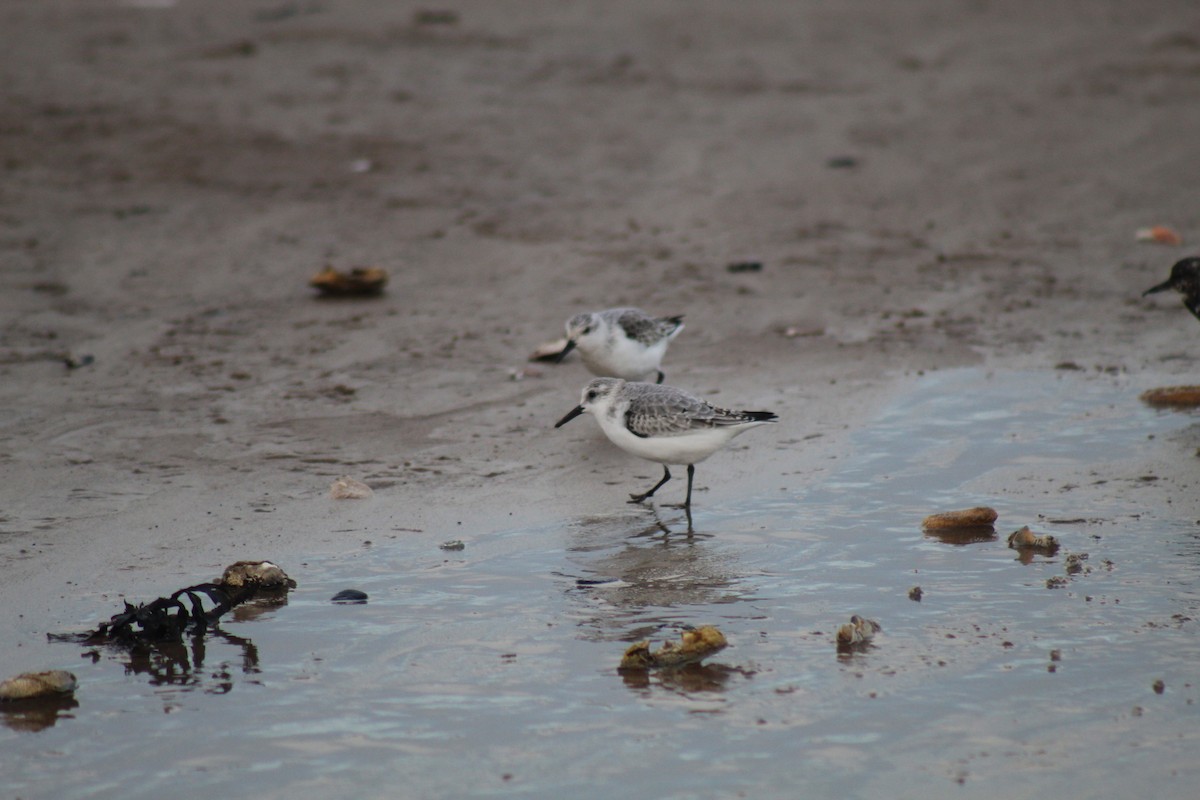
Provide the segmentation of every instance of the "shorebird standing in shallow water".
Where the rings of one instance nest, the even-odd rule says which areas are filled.
[[[573,349],[578,349],[585,365],[594,375],[636,381],[656,374],[658,384],[665,378],[660,365],[669,343],[683,328],[682,315],[655,319],[638,308],[614,308],[596,312],[577,314],[566,322],[567,344],[558,356],[559,362]]]
[[[1145,291],[1143,296],[1171,289],[1180,293],[1183,297],[1183,304],[1200,320],[1200,257],[1188,257],[1177,262],[1173,265],[1169,279]]]
[[[583,390],[580,404],[565,415],[554,427],[558,428],[583,413],[592,414],[609,440],[629,453],[664,465],[664,476],[649,491],[631,496],[630,502],[641,502],[650,497],[671,478],[668,464],[687,465],[688,485],[684,509],[690,510],[695,465],[723,447],[736,436],[751,428],[778,421],[777,414],[764,411],[735,411],[714,407],[702,399],[677,388],[605,377],[592,380]]]

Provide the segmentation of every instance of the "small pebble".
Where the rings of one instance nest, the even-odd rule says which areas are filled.
[[[732,263],[727,266],[727,271],[731,273],[761,272],[763,267],[763,263],[756,261],[740,262]]]
[[[450,551],[461,551],[465,549],[465,544],[460,540],[450,540],[439,545],[440,549]]]
[[[72,356],[68,356],[63,359],[65,366],[69,369],[77,369],[94,363],[94,358],[91,354],[86,354],[78,357]]]
[[[364,592],[354,589],[347,589],[338,592],[331,598],[332,602],[340,604],[366,604],[369,596]]]

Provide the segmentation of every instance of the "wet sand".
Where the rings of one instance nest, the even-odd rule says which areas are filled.
[[[1197,381],[1199,326],[1174,295],[1139,297],[1191,249],[1135,242],[1136,229],[1166,223],[1195,241],[1200,10],[1189,2],[1129,3],[561,3],[455,3],[453,18],[421,16],[416,5],[384,3],[7,2],[0,3],[0,157],[0,466],[0,628],[4,673],[44,668],[43,635],[112,613],[120,595],[145,600],[212,576],[238,558],[320,558],[393,537],[462,538],[608,513],[659,473],[607,446],[590,422],[552,430],[588,377],[576,359],[515,381],[528,353],[575,312],[626,303],[688,319],[665,364],[668,381],[729,405],[776,410],[781,425],[751,433],[697,469],[697,509],[776,485],[799,491],[822,475],[854,432],[924,373],[971,365],[996,373],[1057,370],[1141,388]],[[1090,471],[1094,488],[1150,474],[1140,496],[1148,516],[1200,520],[1195,443],[1185,439],[1142,454],[1114,453]],[[392,280],[380,299],[322,302],[305,282],[324,265],[381,265]],[[374,487],[372,500],[331,502],[327,486],[346,473]],[[1018,467],[994,490],[1029,500],[1046,489]],[[729,263],[761,261],[759,272],[728,272]],[[661,490],[665,502],[682,495],[682,480]],[[65,357],[94,361],[69,370]]]

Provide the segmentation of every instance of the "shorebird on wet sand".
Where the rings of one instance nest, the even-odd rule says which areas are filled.
[[[1176,262],[1171,269],[1170,277],[1165,281],[1145,291],[1142,297],[1170,289],[1177,291],[1183,296],[1183,304],[1200,320],[1200,257],[1189,257]]]
[[[636,381],[656,374],[658,384],[665,378],[660,365],[669,343],[684,327],[682,315],[662,318],[651,317],[640,309],[624,307],[575,315],[566,322],[567,343],[557,358],[560,362],[572,349],[578,349],[585,365],[594,375]]]
[[[736,436],[754,427],[778,421],[777,414],[765,411],[736,411],[719,408],[694,395],[673,387],[604,377],[592,380],[583,390],[580,404],[565,415],[554,427],[560,427],[583,413],[591,413],[609,440],[629,453],[664,465],[664,476],[649,491],[631,496],[630,502],[641,502],[649,498],[671,478],[668,464],[687,465],[688,485],[684,509],[690,510],[695,465],[726,445]]]

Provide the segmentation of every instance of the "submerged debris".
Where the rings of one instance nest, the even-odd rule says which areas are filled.
[[[457,539],[455,540],[451,540],[444,542],[439,545],[440,549],[448,551],[461,551],[465,549],[465,543]]]
[[[1200,385],[1181,385],[1183,386],[1164,387],[1147,390],[1140,395],[1140,399],[1148,405],[1158,408],[1192,408],[1200,406]]]
[[[922,523],[922,528],[927,531],[965,529],[985,527],[991,527],[998,517],[997,511],[989,507],[976,507],[969,509],[937,513],[927,516]]]
[[[715,626],[704,626],[697,628],[686,630],[681,634],[681,642],[677,645],[666,641],[658,651],[650,652],[650,641],[642,641],[631,646],[626,650],[619,667],[620,671],[660,669],[671,669],[698,662],[724,649],[728,644],[724,635]]]
[[[330,265],[309,280],[309,285],[317,289],[324,296],[369,296],[381,294],[389,278],[386,271],[378,267],[356,267],[347,272],[341,272]]]
[[[36,673],[24,673],[0,682],[0,703],[7,703],[59,697],[73,693],[77,686],[77,679],[73,673],[63,670],[50,670]]]
[[[1008,546],[1013,549],[1027,549],[1038,550],[1053,554],[1059,549],[1059,543],[1054,536],[1047,534],[1034,534],[1027,525],[1009,535]]]
[[[836,642],[838,649],[843,651],[870,644],[875,634],[881,630],[881,626],[875,621],[856,615],[852,615],[849,623],[844,624],[839,627],[836,634]]]
[[[181,642],[185,632],[200,638],[218,623],[218,619],[233,608],[257,597],[264,597],[276,600],[297,584],[276,565],[267,561],[242,561],[229,566],[218,583],[205,583],[183,588],[166,597],[160,597],[150,603],[134,605],[126,601],[124,611],[113,616],[94,630],[84,634],[61,636],[50,635],[52,639],[75,640],[85,644],[155,642]],[[204,599],[212,603],[212,609],[205,610]]]
[[[1084,563],[1088,558],[1088,553],[1071,553],[1066,556],[1064,564],[1065,571],[1069,575],[1075,575],[1084,572],[1091,572],[1090,567],[1086,567]]]
[[[373,492],[368,485],[350,476],[341,476],[331,484],[330,493],[331,499],[339,500],[344,499],[365,499],[372,496]]]
[[[1045,584],[1047,589],[1053,589],[1062,588],[1069,585],[1069,579],[1064,576],[1053,576],[1046,580]]]
[[[923,589],[919,586],[914,586],[909,590],[908,595],[909,599],[918,602],[920,602],[923,596]]]
[[[355,589],[346,589],[338,592],[331,598],[331,602],[339,604],[365,604],[368,600],[368,596],[365,592]]]

